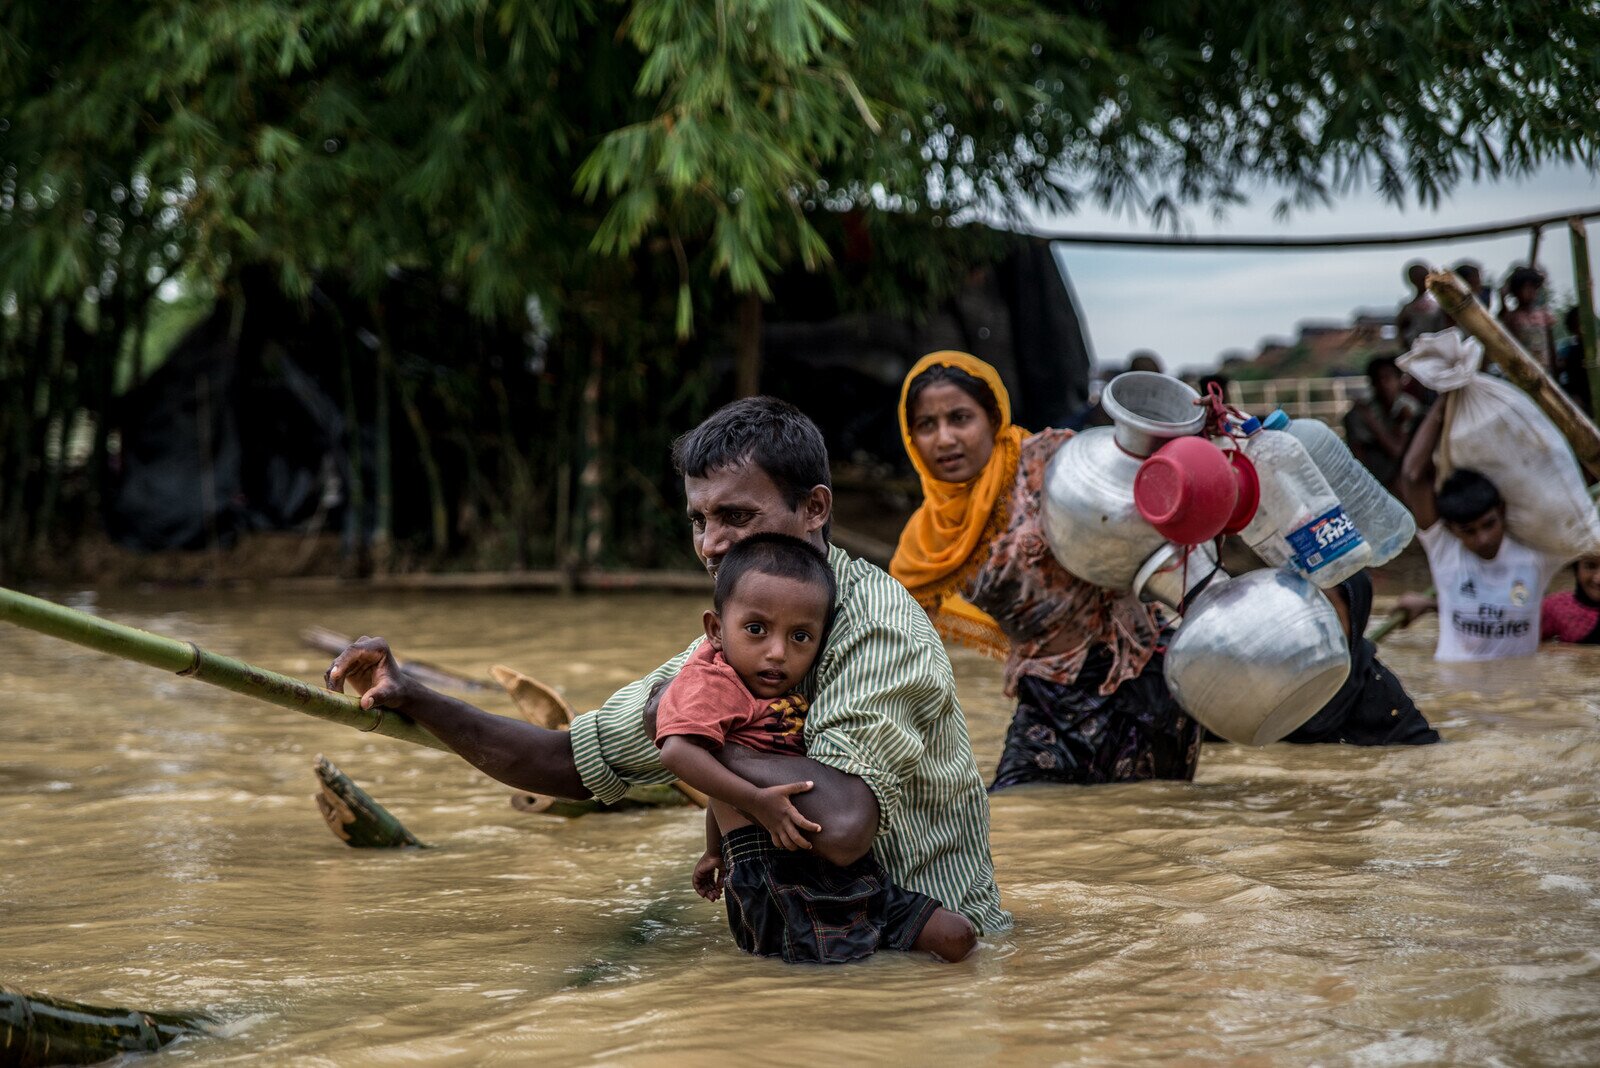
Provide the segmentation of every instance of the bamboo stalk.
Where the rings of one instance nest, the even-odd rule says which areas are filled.
[[[1486,355],[1506,372],[1508,378],[1529,394],[1567,439],[1581,463],[1593,473],[1600,475],[1600,430],[1505,329],[1473,297],[1463,282],[1452,272],[1429,274],[1427,285],[1446,312],[1460,326],[1483,344]]]
[[[320,753],[313,766],[320,783],[319,792],[313,796],[325,822],[335,836],[353,848],[394,848],[421,847],[422,843],[403,826],[398,819]]]
[[[202,650],[197,645],[106,620],[51,602],[0,587],[0,620],[108,654],[181,675],[330,722],[440,750],[451,751],[443,743],[407,717],[384,709],[362,709],[357,699],[230,658]]]
[[[21,1068],[49,1065],[98,1063],[126,1053],[154,1052],[181,1037],[206,1033],[217,1021],[200,1014],[161,1013],[97,1006],[55,998],[33,996],[0,984],[0,1063]]]
[[[383,333],[381,314],[374,301],[374,312],[379,328],[374,391],[374,480],[375,516],[372,549],[374,570],[379,573],[389,573],[393,564],[393,501],[392,454],[390,400],[393,372],[392,356]]]
[[[442,479],[438,463],[433,450],[432,439],[420,410],[415,401],[415,386],[403,373],[398,375],[399,395],[402,408],[417,442],[419,459],[423,467],[429,499],[433,555],[437,558],[445,555],[449,549],[449,524]]]
[[[1568,220],[1576,293],[1579,311],[1579,339],[1582,355],[1582,364],[1587,377],[1592,408],[1600,399],[1600,349],[1597,345],[1595,307],[1585,224],[1582,218],[1574,217]]]

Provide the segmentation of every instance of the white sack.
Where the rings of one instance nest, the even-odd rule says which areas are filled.
[[[1484,352],[1481,343],[1454,330],[1420,335],[1411,350],[1397,360],[1400,366],[1424,385],[1444,394],[1445,414],[1436,465],[1441,479],[1457,468],[1474,469],[1492,480],[1507,504],[1507,530],[1518,542],[1566,560],[1600,551],[1600,515],[1588,496],[1578,463],[1563,435],[1527,394],[1508,382],[1477,372]]]

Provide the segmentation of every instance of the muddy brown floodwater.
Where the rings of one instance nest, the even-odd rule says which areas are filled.
[[[228,1021],[225,1036],[184,1042],[152,1063],[250,1065],[836,1063],[1596,1064],[1600,1049],[1600,649],[1555,651],[1527,669],[1444,679],[1430,661],[1433,628],[1423,623],[1384,650],[1446,740],[1434,748],[1382,751],[1335,747],[1206,748],[1196,783],[1027,789],[995,798],[993,848],[1003,894],[1018,926],[957,967],[894,953],[841,969],[794,968],[737,953],[720,909],[693,896],[688,876],[703,839],[699,814],[681,809],[560,820],[513,811],[506,790],[451,756],[353,732],[4,626],[0,641],[0,981],[59,997],[160,1009],[202,1009]],[[583,709],[676,651],[696,631],[700,597],[366,596],[161,591],[61,599],[309,679],[327,666],[295,637],[305,625],[387,635],[402,654],[480,674],[504,662],[559,685]],[[315,754],[324,752],[436,849],[404,852],[353,852],[326,832],[310,799]],[[956,669],[980,765],[991,772],[1009,716],[995,665],[957,652]]]

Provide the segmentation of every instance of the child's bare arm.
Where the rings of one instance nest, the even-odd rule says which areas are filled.
[[[725,864],[721,851],[721,835],[713,808],[708,806],[706,810],[706,824],[707,846],[705,852],[696,864],[692,876],[692,884],[697,893],[708,901],[716,901],[721,895],[724,878]]]
[[[711,797],[747,814],[768,830],[775,844],[789,850],[813,848],[805,834],[821,832],[821,826],[806,819],[794,806],[790,798],[811,788],[809,781],[759,788],[724,767],[701,742],[691,736],[673,735],[661,742],[661,757],[663,765],[681,780]]]

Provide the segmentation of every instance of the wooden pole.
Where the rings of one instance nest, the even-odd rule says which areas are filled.
[[[1579,313],[1579,339],[1581,347],[1583,368],[1587,376],[1591,406],[1600,402],[1600,359],[1597,355],[1596,320],[1594,298],[1585,224],[1583,219],[1575,216],[1568,220],[1574,271],[1574,277]]]
[[[418,724],[398,713],[380,709],[363,709],[356,698],[331,691],[227,657],[202,650],[194,643],[154,634],[0,587],[0,620],[108,654],[181,675],[327,721],[445,751],[450,749]]]
[[[760,393],[761,364],[762,360],[761,336],[763,317],[762,299],[756,293],[747,293],[741,298],[738,314],[737,343],[735,357],[735,396],[739,398],[754,396]]]
[[[1494,317],[1477,303],[1464,283],[1452,272],[1431,273],[1426,281],[1429,289],[1455,323],[1482,343],[1487,357],[1503,370],[1508,378],[1528,393],[1568,440],[1580,462],[1596,475],[1600,475],[1600,430]]]
[[[391,395],[393,372],[392,353],[383,339],[381,324],[376,357],[375,389],[374,486],[375,516],[372,545],[373,567],[379,573],[389,573],[393,564],[393,510],[394,492],[392,472]],[[374,302],[375,325],[382,322],[381,311]]]

